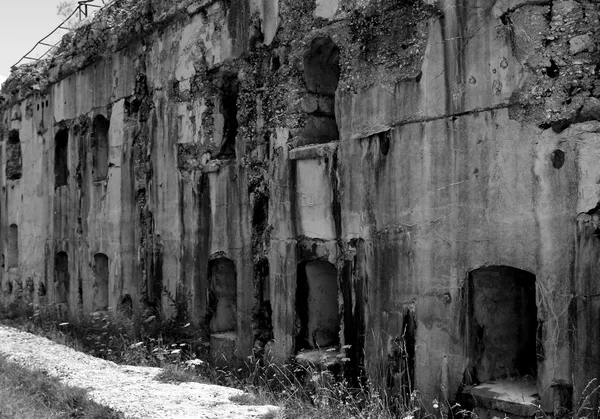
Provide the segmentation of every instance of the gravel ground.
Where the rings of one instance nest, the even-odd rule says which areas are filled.
[[[0,353],[12,361],[33,369],[47,370],[49,374],[57,377],[66,384],[87,389],[92,399],[98,403],[108,406],[123,413],[128,418],[144,419],[191,418],[259,418],[279,408],[272,406],[260,406],[238,405],[229,400],[232,396],[244,393],[240,390],[214,385],[195,383],[168,384],[159,382],[153,379],[161,370],[160,368],[148,367],[120,366],[112,362],[93,357],[56,343],[47,339],[0,325]]]

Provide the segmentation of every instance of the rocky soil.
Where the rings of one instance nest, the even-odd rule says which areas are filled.
[[[0,326],[0,354],[13,361],[32,369],[41,369],[58,378],[66,384],[87,389],[93,400],[121,412],[128,418],[152,419],[152,418],[255,418],[277,416],[272,412],[278,409],[273,406],[261,406],[239,405],[231,401],[230,397],[242,394],[240,390],[214,385],[196,383],[166,384],[157,381],[153,378],[161,372],[161,368],[123,366],[78,352],[63,345],[57,344],[45,338],[22,332],[12,328]]]

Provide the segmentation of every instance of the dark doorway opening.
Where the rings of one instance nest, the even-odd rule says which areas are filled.
[[[19,180],[22,176],[22,153],[20,139],[18,130],[13,130],[9,132],[6,148],[6,165],[5,172],[7,180]]]
[[[94,120],[93,125],[92,152],[93,158],[93,181],[101,181],[106,180],[108,176],[109,160],[109,122],[103,115],[98,115]]]
[[[470,381],[477,384],[494,380],[515,377],[537,377],[536,339],[538,326],[536,301],[535,276],[527,271],[505,266],[495,266],[478,269],[471,272],[468,279],[468,349],[470,361]]]
[[[209,284],[208,313],[207,312],[210,334],[230,332],[235,332],[237,328],[237,282],[234,262],[226,258],[219,258],[210,261],[208,269]]]
[[[119,312],[123,315],[128,318],[132,318],[133,314],[133,302],[132,298],[130,294],[125,294],[121,299],[117,308]]]
[[[69,173],[68,168],[68,129],[62,129],[55,135],[55,162],[54,166],[55,180],[55,187],[59,187],[67,185]]]
[[[218,112],[222,118],[222,130],[218,130],[217,135],[221,134],[221,145],[217,157],[222,159],[235,158],[235,144],[239,125],[237,119],[238,108],[237,104],[239,89],[239,82],[236,74],[232,73],[226,73],[222,75],[220,96],[217,99],[217,108]]]
[[[94,289],[93,304],[94,310],[107,310],[109,303],[109,260],[106,254],[99,253],[94,256]]]
[[[472,409],[480,417],[502,416],[517,417],[532,417],[539,413],[538,406],[540,402],[537,386],[538,361],[537,356],[539,330],[543,325],[537,321],[536,290],[536,278],[532,273],[506,266],[493,266],[478,269],[470,272],[466,289],[467,305],[465,324],[467,328],[466,341],[469,366],[465,373],[461,399],[465,408]]]
[[[301,326],[296,339],[296,350],[317,349],[339,345],[340,340],[339,288],[336,268],[333,264],[323,261],[313,261],[306,263],[300,264],[298,268],[298,278],[296,299],[297,313]]]
[[[334,96],[336,91],[340,75],[340,65],[339,67],[340,51],[336,44],[329,37],[318,37],[313,40],[310,48],[305,54],[303,58],[304,73],[306,85],[309,92],[315,93],[328,96]]]

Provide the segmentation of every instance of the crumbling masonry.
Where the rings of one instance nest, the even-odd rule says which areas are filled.
[[[514,377],[531,378],[543,409],[549,413],[578,399],[590,379],[600,376],[600,30],[598,0],[343,0],[118,0],[67,36],[49,60],[16,69],[3,87],[1,109],[1,300],[25,299],[69,311],[121,310],[140,317],[154,308],[173,315],[169,295],[187,306],[196,326],[208,329],[212,352],[240,358],[267,352],[276,362],[330,347],[343,352],[344,362],[370,373],[388,371],[390,384],[404,390],[410,381],[425,397],[455,400],[474,384]]]

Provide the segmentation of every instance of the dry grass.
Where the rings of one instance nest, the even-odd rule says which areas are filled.
[[[387,386],[388,371],[384,369],[352,384],[330,371],[291,363],[287,365],[265,364],[263,360],[249,358],[248,362],[218,368],[212,365],[202,334],[188,323],[186,318],[168,319],[152,316],[135,323],[132,319],[116,315],[103,315],[66,321],[53,313],[51,308],[38,311],[12,309],[8,316],[3,314],[0,306],[0,322],[40,335],[90,354],[122,364],[163,367],[164,371],[155,378],[160,381],[172,383],[190,382],[211,383],[242,389],[247,392],[231,400],[240,404],[268,404],[282,406],[281,412],[266,415],[283,419],[344,419],[348,418],[361,419],[446,419],[455,417],[477,419],[473,413],[464,410],[459,406],[436,402],[426,405],[420,400],[419,393],[410,387],[393,390]],[[119,416],[60,416],[62,411],[55,413],[31,413],[25,408],[47,409],[47,404],[43,396],[44,392],[24,386],[11,391],[24,394],[22,398],[14,397],[6,383],[0,381],[1,392],[0,401],[0,418],[39,418],[86,417],[110,418]],[[579,411],[567,413],[561,417],[592,417],[597,411],[593,400],[600,390],[592,381],[579,402]],[[79,402],[68,402],[68,397],[65,405],[77,408]],[[33,397],[26,396],[32,392],[39,396]],[[381,353],[381,360],[387,355]],[[83,400],[81,394],[76,400]]]
[[[212,365],[202,334],[188,323],[186,318],[177,319],[165,319],[153,315],[136,323],[131,319],[123,316],[102,314],[86,318],[82,316],[67,321],[49,307],[35,311],[13,307],[9,316],[3,316],[0,307],[0,321],[22,330],[46,337],[84,352],[121,364],[163,367],[163,372],[157,376],[156,380],[172,383],[191,382],[212,383],[242,389],[248,393],[232,401],[237,403],[268,404],[281,406],[283,411],[276,416],[280,418],[380,418],[405,417],[415,413],[411,406],[392,406],[392,397],[369,382],[353,387],[330,372],[293,364],[287,365],[265,364],[261,361],[250,359],[245,363],[238,363],[218,368]]]

